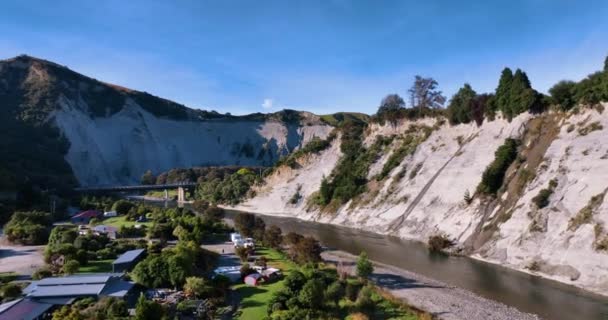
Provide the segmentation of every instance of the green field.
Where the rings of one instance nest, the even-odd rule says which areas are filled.
[[[255,287],[243,284],[239,284],[234,287],[236,293],[240,296],[241,300],[239,311],[237,315],[237,319],[247,320],[250,319],[263,319],[267,314],[267,305],[272,297],[273,293],[283,287],[283,279],[269,284],[265,284]],[[294,263],[286,259],[282,254],[275,250],[258,247],[256,249],[257,253],[266,257],[268,261],[268,265],[280,269],[285,276],[296,267]]]
[[[110,259],[106,260],[101,260],[89,261],[87,265],[85,266],[81,266],[78,271],[78,273],[99,273],[112,272],[112,263],[115,259]]]
[[[121,226],[125,226],[130,227],[139,224],[149,226],[153,225],[152,224],[151,222],[144,222],[128,221],[125,216],[118,216],[116,217],[112,217],[104,220],[100,223],[102,224],[117,227],[115,228],[120,228]]]

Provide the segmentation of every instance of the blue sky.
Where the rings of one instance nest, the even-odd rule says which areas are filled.
[[[0,59],[24,53],[54,61],[97,79],[148,92],[194,107],[238,114],[275,111],[284,108],[306,110],[321,114],[339,111],[375,112],[381,98],[388,93],[398,93],[405,96],[415,74],[434,77],[448,97],[467,81],[479,92],[494,91],[502,67],[522,68],[527,72],[535,88],[543,91],[562,78],[577,80],[602,67],[608,48],[608,1],[525,0],[497,1],[352,1],[336,0],[314,1],[53,1],[4,0],[0,12]]]

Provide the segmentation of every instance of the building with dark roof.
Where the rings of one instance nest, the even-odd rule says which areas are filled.
[[[0,305],[0,320],[38,320],[43,319],[54,310],[54,304],[42,302],[25,298],[21,298]]]
[[[34,281],[27,287],[23,291],[26,297],[34,299],[55,299],[54,302],[62,301],[60,299],[65,299],[66,304],[70,304],[68,300],[72,298],[89,297],[93,297],[97,298],[106,296],[113,297],[124,298],[129,292],[135,283],[123,280],[121,274],[91,274],[89,275],[75,275],[63,277],[47,278],[38,281]]]
[[[53,277],[31,282],[23,291],[25,297],[17,300],[0,305],[0,320],[11,320],[15,319],[34,320],[43,319],[48,315],[58,306],[70,304],[79,298],[90,297],[96,298],[109,297],[113,297],[128,300],[136,295],[133,292],[134,283],[123,279],[121,274],[106,273],[102,274],[75,275],[63,277]]]
[[[133,250],[127,251],[117,258],[112,264],[112,268],[114,273],[125,272],[131,270],[135,265],[145,257],[145,249],[137,249]]]
[[[89,210],[78,213],[70,218],[73,224],[88,224],[92,218],[99,218],[102,214],[98,211],[94,210]]]

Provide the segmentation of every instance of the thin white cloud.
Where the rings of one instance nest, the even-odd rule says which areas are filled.
[[[272,109],[274,104],[274,103],[273,99],[267,98],[265,98],[261,106],[265,109]]]

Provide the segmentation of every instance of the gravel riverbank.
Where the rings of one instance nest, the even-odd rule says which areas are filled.
[[[538,316],[521,312],[514,308],[495,301],[483,298],[469,291],[440,282],[409,271],[378,263],[374,263],[375,269],[371,279],[379,286],[387,290],[396,297],[404,300],[410,305],[431,313],[440,319],[452,320],[539,320]],[[354,267],[357,257],[341,251],[329,250],[322,253],[323,259],[331,263],[341,264],[346,268],[351,268],[354,274]]]

